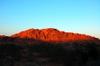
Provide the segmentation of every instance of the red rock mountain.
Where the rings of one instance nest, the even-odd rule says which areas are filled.
[[[0,38],[8,37],[7,36],[3,35],[0,35]]]
[[[90,40],[88,41],[92,40],[90,41],[95,40],[95,41],[100,40],[94,37],[92,37],[88,35],[81,34],[69,32],[60,31],[56,29],[52,28],[42,29],[35,29],[31,28],[33,29],[29,29],[18,33],[11,36],[11,37],[24,38],[34,39],[39,40],[45,41],[49,41],[53,42],[51,41],[61,42],[74,41],[79,41],[83,40],[81,41],[86,40]]]

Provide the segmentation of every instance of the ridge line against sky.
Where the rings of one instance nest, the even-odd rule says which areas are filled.
[[[31,28],[49,28],[47,27],[55,28],[68,32],[73,32],[85,34],[91,35],[96,37],[100,38],[100,0],[0,0],[0,34],[9,35],[13,34],[22,30],[28,29]]]

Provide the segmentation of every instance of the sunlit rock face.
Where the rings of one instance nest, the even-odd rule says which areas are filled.
[[[23,31],[22,31],[11,36],[0,36],[0,66],[100,66],[100,40],[94,37],[93,37],[86,35],[75,33],[60,31],[56,29],[52,28],[49,28],[45,29],[30,29]]]
[[[56,29],[52,28],[48,28],[46,29],[30,29],[20,32],[16,34],[12,35],[12,37],[26,38],[27,38],[39,40],[46,41],[59,42],[63,42],[74,41],[87,40],[94,40],[95,41],[96,40],[97,42],[97,39],[88,35],[81,34],[68,32],[60,31]]]

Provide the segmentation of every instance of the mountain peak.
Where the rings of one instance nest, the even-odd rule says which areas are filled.
[[[69,32],[71,33],[67,32],[59,31],[58,29],[52,28],[38,29],[31,28],[31,29],[26,30],[13,35],[10,37],[16,37],[23,38],[27,38],[39,40],[46,41],[51,41],[62,42],[71,41],[84,40],[94,40],[95,38],[87,35],[75,33],[73,33]]]
[[[52,31],[58,31],[58,29],[54,28],[44,28],[46,29],[42,29],[40,30]]]
[[[57,33],[61,32],[57,29],[53,28],[45,28],[47,29],[42,29],[39,31],[44,32],[44,34],[50,33],[48,34],[53,33]]]
[[[27,33],[31,32],[30,33],[42,31],[40,32],[56,32],[60,31],[54,28],[50,28],[38,29],[31,28],[26,30],[20,32],[20,33],[25,32],[29,32]]]
[[[31,28],[27,30],[24,31],[29,32],[38,31],[49,32],[53,32],[60,31],[54,28],[50,28],[38,29]]]
[[[38,31],[40,29],[29,28],[31,29],[24,30],[27,32]]]

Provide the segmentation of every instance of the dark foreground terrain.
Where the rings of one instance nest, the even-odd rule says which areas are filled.
[[[0,66],[100,66],[100,40],[96,38],[90,36],[78,34],[73,33],[69,33],[61,31],[55,30],[57,29],[53,29],[49,28],[51,29],[44,29],[40,30],[36,29],[31,29],[24,31],[21,32],[13,35],[9,37],[7,36],[0,36]]]
[[[75,44],[64,44],[66,45],[62,44],[64,45],[61,44],[57,45],[45,43],[44,44],[32,45],[12,45],[14,44],[2,45],[0,47],[0,66],[100,66],[100,46],[98,46],[94,44],[83,45]]]

